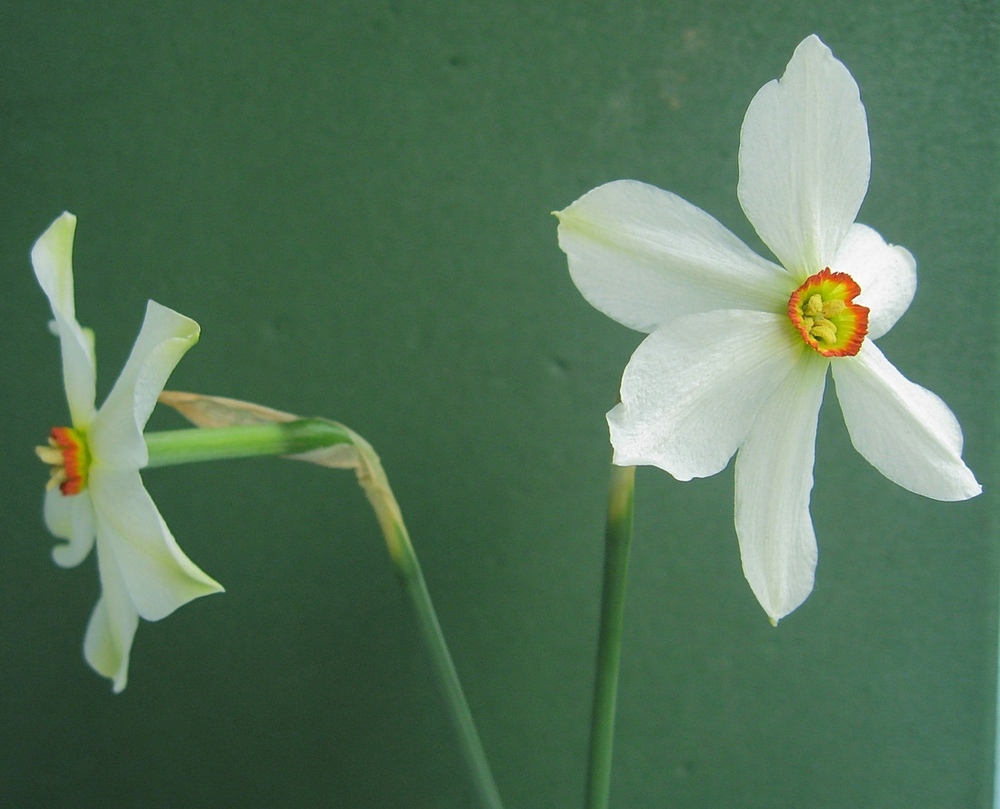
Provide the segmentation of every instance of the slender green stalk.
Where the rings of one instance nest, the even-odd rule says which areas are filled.
[[[400,541],[405,550],[396,566],[405,589],[412,602],[424,640],[438,674],[444,697],[460,740],[463,753],[482,806],[491,809],[502,809],[503,805],[484,750],[440,625],[417,558],[407,536],[401,536]]]
[[[212,428],[194,428],[148,433],[144,435],[149,455],[148,467],[167,466],[187,463],[272,455],[290,455],[352,442],[349,431],[337,424],[319,419],[299,419],[294,421]]]
[[[422,635],[437,672],[442,691],[460,741],[462,750],[482,806],[486,809],[503,809],[502,802],[432,601],[417,557],[399,508],[377,456],[364,439],[354,433],[354,440],[361,459],[357,470],[359,481],[374,509],[384,535],[392,562],[413,605]]]
[[[606,533],[604,573],[591,730],[586,802],[587,809],[607,809],[609,798],[612,755],[627,573],[631,542],[634,506],[634,467],[612,467]]]

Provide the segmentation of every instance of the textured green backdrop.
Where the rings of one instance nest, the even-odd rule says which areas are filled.
[[[204,337],[179,366],[171,385],[342,419],[378,448],[401,501],[508,807],[570,807],[580,805],[595,640],[608,449],[603,415],[639,337],[592,310],[572,287],[549,214],[603,181],[633,176],[679,192],[758,245],[735,200],[740,119],[757,87],[781,73],[797,42],[816,31],[855,74],[868,108],[873,152],[872,188],[859,218],[916,254],[921,282],[911,311],[879,344],[904,373],[945,397],[965,426],[967,461],[988,488],[984,498],[952,505],[921,499],[886,482],[852,450],[833,401],[821,417],[813,511],[821,548],[816,590],[803,607],[773,630],[742,577],[732,522],[732,473],[682,485],[655,470],[640,470],[612,799],[615,807],[988,807],[992,790],[998,581],[995,523],[997,232],[997,6],[992,2],[927,0],[577,3],[537,2],[208,2],[193,3],[6,3],[0,6],[0,271],[4,280],[0,448],[0,805],[15,807],[470,807],[473,797],[425,655],[366,504],[350,476],[269,460],[150,471],[145,480],[183,548],[229,590],[138,631],[128,690],[119,697],[81,661],[81,636],[98,588],[93,559],[71,572],[54,567],[39,510],[45,473],[30,451],[65,414],[45,301],[30,273],[28,248],[63,208],[76,212],[78,315],[98,332],[99,391],[106,391],[132,343],[149,296],[200,321]],[[179,426],[169,414],[155,414],[156,427]]]

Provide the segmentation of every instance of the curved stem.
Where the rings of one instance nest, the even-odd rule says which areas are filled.
[[[609,798],[612,755],[627,573],[633,525],[635,468],[612,466],[606,534],[603,586],[591,731],[587,788],[585,806],[589,809],[607,809]]]
[[[399,507],[376,452],[365,439],[342,424],[322,419],[307,419],[247,402],[219,397],[165,391],[159,398],[198,426],[196,431],[175,431],[171,434],[146,434],[146,440],[150,453],[150,465],[163,465],[191,460],[266,454],[276,454],[329,467],[354,469],[361,486],[373,508],[387,544],[389,556],[414,607],[422,635],[432,659],[483,809],[504,809],[414,549]]]

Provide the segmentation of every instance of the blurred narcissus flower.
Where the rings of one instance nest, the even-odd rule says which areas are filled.
[[[222,587],[198,568],[179,548],[142,482],[139,471],[149,460],[142,431],[173,368],[199,337],[198,323],[150,300],[142,327],[125,367],[100,410],[95,410],[95,359],[92,333],[80,326],[75,317],[72,253],[76,217],[64,212],[40,237],[31,251],[34,272],[52,307],[53,329],[60,339],[64,382],[72,426],[53,428],[48,446],[38,448],[38,455],[53,468],[44,503],[45,523],[52,534],[66,542],[53,548],[53,560],[63,568],[78,565],[96,544],[102,593],[90,618],[84,641],[85,660],[98,672],[112,680],[115,693],[126,687],[130,651],[139,616],[154,622],[196,597],[221,591]]]
[[[782,266],[758,256],[711,216],[672,193],[635,181],[615,181],[594,189],[559,213],[559,241],[575,284],[591,304],[623,325],[648,333],[624,369],[620,402],[608,415],[616,465],[655,465],[682,481],[716,474],[735,453],[735,522],[746,578],[773,623],[803,603],[813,586],[817,547],[809,510],[817,420],[829,368],[854,447],[885,476],[908,490],[939,500],[963,500],[982,491],[961,457],[963,438],[957,419],[937,395],[905,379],[874,345],[908,308],[916,288],[915,260],[906,249],[886,243],[872,228],[854,222],[869,183],[870,155],[866,116],[854,78],[815,35],[799,43],[781,79],[766,83],[751,101],[740,133],[738,197],[746,216]]]

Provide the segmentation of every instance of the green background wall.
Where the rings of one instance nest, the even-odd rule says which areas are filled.
[[[612,799],[616,807],[988,807],[992,790],[998,609],[995,510],[997,239],[997,4],[919,0],[797,2],[225,2],[7,3],[0,7],[0,258],[4,313],[0,442],[0,805],[15,807],[339,806],[471,807],[473,796],[427,660],[368,508],[351,476],[270,460],[149,471],[145,481],[185,551],[229,591],[194,603],[163,622],[139,627],[127,691],[119,697],[84,665],[79,647],[98,587],[93,558],[71,572],[53,566],[39,508],[45,474],[31,450],[66,414],[46,304],[27,262],[31,243],[63,208],[79,215],[76,256],[78,315],[98,332],[99,392],[106,392],[130,348],[148,297],[198,319],[204,336],[175,372],[171,387],[233,396],[348,422],[379,449],[404,510],[508,807],[580,806],[596,627],[608,450],[604,415],[638,336],[591,310],[571,285],[550,214],[600,182],[634,176],[680,193],[759,246],[735,199],[739,123],[756,88],[781,73],[797,42],[816,31],[854,73],[868,108],[873,154],[872,188],[859,218],[916,254],[921,282],[911,311],[879,345],[905,374],[943,396],[964,424],[967,460],[988,491],[972,502],[942,505],[907,493],[882,478],[852,450],[833,398],[821,414],[813,513],[821,548],[816,590],[804,606],[773,630],[742,577],[732,522],[732,473],[681,485],[656,470],[640,470]],[[157,412],[154,427],[180,427],[179,418]]]

